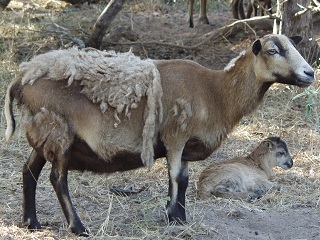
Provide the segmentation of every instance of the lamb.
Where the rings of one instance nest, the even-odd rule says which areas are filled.
[[[218,147],[242,117],[254,111],[262,100],[265,93],[273,83],[279,83],[306,87],[315,81],[313,69],[303,58],[294,46],[301,41],[301,37],[288,37],[281,35],[266,35],[255,42],[227,65],[224,70],[210,70],[190,60],[140,60],[131,53],[119,54],[94,50],[57,50],[37,56],[27,63],[21,64],[21,72],[8,86],[5,102],[5,115],[7,123],[6,140],[11,139],[15,129],[15,122],[13,112],[13,102],[15,98],[21,111],[22,121],[28,141],[33,150],[23,168],[23,204],[22,223],[30,229],[40,229],[41,227],[36,215],[35,194],[39,175],[46,162],[52,163],[50,179],[68,223],[69,230],[78,235],[87,236],[88,232],[78,216],[69,195],[67,178],[69,170],[90,171],[100,173],[107,173],[130,170],[145,166],[150,168],[157,158],[166,157],[168,162],[169,188],[169,200],[166,207],[169,222],[186,223],[185,198],[188,181],[188,161],[204,160]]]
[[[284,169],[290,169],[293,165],[293,161],[288,151],[286,143],[278,137],[269,137],[260,143],[260,145],[251,153],[245,157],[238,157],[225,161],[211,164],[200,174],[199,181],[199,194],[200,198],[205,199],[213,195],[217,197],[232,198],[250,200],[261,198],[265,192],[271,189],[279,189],[279,186],[275,183],[268,181],[273,175],[273,167],[279,166]]]

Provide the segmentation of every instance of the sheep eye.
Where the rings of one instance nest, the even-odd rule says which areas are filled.
[[[275,49],[270,49],[267,51],[269,55],[275,55],[277,52],[277,50]]]

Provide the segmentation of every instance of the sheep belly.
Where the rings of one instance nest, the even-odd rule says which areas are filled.
[[[140,153],[134,153],[127,151],[123,151],[116,154],[108,160],[103,159],[99,156],[90,148],[86,142],[78,138],[77,137],[71,147],[70,154],[69,170],[90,171],[98,173],[110,173],[118,171],[125,171],[138,168],[144,166],[141,159]]]
[[[212,153],[214,149],[209,147],[203,142],[200,140],[196,138],[191,138],[186,144],[182,154],[182,159],[185,161],[197,161],[206,159]]]

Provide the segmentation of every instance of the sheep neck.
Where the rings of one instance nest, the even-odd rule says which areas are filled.
[[[222,86],[219,97],[219,101],[223,107],[224,111],[224,115],[223,117],[225,121],[228,120],[231,122],[237,122],[244,116],[250,113],[256,109],[262,100],[266,92],[272,84],[271,82],[263,82],[258,80],[255,75],[254,70],[254,56],[252,52],[249,52],[242,56],[235,62],[235,66],[224,72],[222,78]]]

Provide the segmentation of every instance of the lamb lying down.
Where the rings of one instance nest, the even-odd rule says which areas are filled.
[[[273,188],[279,189],[279,186],[275,183],[268,181],[273,174],[273,167],[278,166],[284,169],[290,169],[293,165],[293,161],[288,151],[286,143],[278,137],[269,137],[262,142],[252,153],[245,157],[238,157],[219,163],[213,163],[206,168],[201,174],[199,178],[199,194],[202,199],[208,198],[212,195],[219,197],[252,200],[259,198],[267,191]]]

